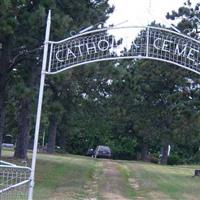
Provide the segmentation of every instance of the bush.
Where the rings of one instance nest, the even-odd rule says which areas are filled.
[[[134,160],[136,158],[136,154],[135,156],[134,152],[125,152],[119,151],[115,151],[111,153],[113,154],[112,158],[114,159],[127,160]]]
[[[151,154],[149,158],[150,162],[153,163],[158,164],[159,163],[159,159],[158,155],[154,154]]]
[[[133,138],[121,137],[119,138],[114,140],[113,139],[111,143],[110,141],[106,144],[111,147],[112,154],[113,159],[127,160],[131,160],[136,159],[136,153],[135,148],[136,144],[137,144],[135,139]]]
[[[182,164],[181,158],[177,155],[179,154],[171,154],[168,158],[168,165],[175,165]]]
[[[200,162],[200,152],[198,152],[200,151],[196,152],[193,156],[186,160],[187,163],[192,164],[199,164]]]

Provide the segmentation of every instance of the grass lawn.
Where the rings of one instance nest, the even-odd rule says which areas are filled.
[[[174,167],[166,166],[162,166],[153,164],[149,164],[134,162],[126,162],[124,166],[127,166],[127,170],[129,175],[129,182],[135,190],[137,198],[141,197],[141,199],[150,200],[200,200],[200,177],[193,177],[194,171],[199,166],[172,166]]]
[[[98,160],[80,156],[66,155],[54,155],[38,154],[38,157],[36,171],[36,184],[34,190],[34,200],[113,200],[133,200],[131,199],[142,200],[200,200],[200,177],[193,177],[194,169],[198,169],[198,166],[163,166],[152,164],[130,161],[118,161],[98,159]],[[3,155],[8,156],[12,153],[5,151]]]
[[[70,199],[68,200],[74,199],[81,200],[87,197],[88,193],[89,185],[92,183],[93,175],[99,167],[98,163],[93,160],[88,158],[84,158],[77,156],[49,156],[40,154],[38,157],[36,172],[36,185],[34,195],[34,200],[45,199]],[[98,196],[97,195],[94,190],[94,196]]]

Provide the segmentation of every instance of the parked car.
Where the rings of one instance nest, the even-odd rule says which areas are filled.
[[[93,156],[94,154],[94,150],[95,149],[92,148],[88,149],[88,150],[86,154],[86,156]]]
[[[100,145],[95,149],[94,156],[96,158],[111,158],[112,156],[111,149],[109,148],[111,147]]]

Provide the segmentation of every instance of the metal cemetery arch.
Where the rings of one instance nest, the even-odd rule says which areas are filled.
[[[49,41],[50,30],[51,12],[49,11],[47,22],[42,68],[41,75],[39,96],[36,122],[33,154],[32,163],[31,180],[29,192],[29,200],[32,200],[33,189],[37,150],[38,139],[40,123],[45,75],[48,74],[55,74],[74,67],[81,65],[100,61],[122,59],[150,59],[162,61],[176,65],[194,72],[200,75],[200,42],[194,39],[182,34],[168,29],[148,26],[144,27],[135,26],[129,27],[112,27],[83,32],[58,42],[53,41]]]
[[[133,27],[116,27],[99,29],[79,34],[58,42],[49,41],[50,50],[48,66],[46,70],[46,74],[55,74],[73,67],[94,62],[109,60],[124,59],[149,59],[158,60],[174,64],[194,72],[200,74],[200,42],[194,39],[180,33],[167,29],[156,27],[146,26],[148,27],[131,26]]]

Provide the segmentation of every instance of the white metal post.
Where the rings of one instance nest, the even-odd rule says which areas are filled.
[[[147,30],[146,41],[147,39],[146,44],[146,57],[149,57],[149,41],[150,33],[150,29],[147,25]]]
[[[31,176],[31,183],[30,181],[29,191],[28,200],[32,200],[33,196],[34,179],[35,173],[36,160],[37,152],[38,141],[40,125],[41,114],[43,97],[44,86],[45,78],[45,73],[47,61],[48,51],[48,45],[50,33],[51,17],[51,10],[49,10],[46,27],[45,41],[44,44],[43,58],[41,74],[40,85],[39,93],[38,102],[37,112],[35,129],[34,142],[33,153],[32,157]]]

